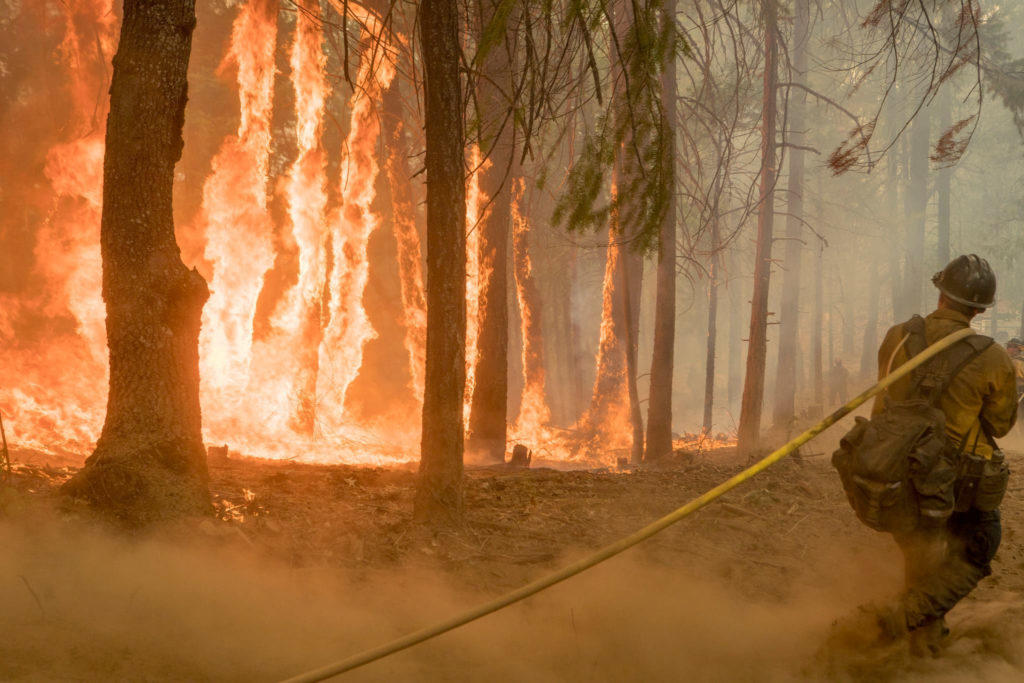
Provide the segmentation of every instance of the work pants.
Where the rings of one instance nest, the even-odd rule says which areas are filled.
[[[931,531],[918,531],[895,537],[905,557],[906,587],[902,600],[908,627],[914,629],[941,618],[957,603],[972,591],[983,578],[991,574],[991,562],[1001,541],[1001,526],[999,510],[985,512],[973,509],[965,512],[953,513],[945,527]]]

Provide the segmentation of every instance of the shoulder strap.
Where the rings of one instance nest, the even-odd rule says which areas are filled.
[[[906,346],[907,358],[911,358],[917,355],[926,349],[928,345],[925,330],[925,319],[916,314],[903,324],[903,329],[908,335]]]

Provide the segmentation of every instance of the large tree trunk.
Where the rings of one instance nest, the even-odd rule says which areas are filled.
[[[762,121],[761,177],[759,199],[758,229],[747,363],[738,434],[738,449],[740,453],[752,454],[758,449],[763,402],[767,345],[768,302],[771,268],[771,253],[773,237],[774,193],[776,174],[776,145],[775,141],[777,85],[777,8],[775,0],[764,0],[763,13],[765,28],[765,58]]]
[[[907,259],[904,283],[907,314],[924,313],[922,295],[924,279],[924,262],[925,258],[924,245],[926,214],[928,199],[929,143],[929,113],[927,108],[922,108],[911,125],[909,141],[909,181],[905,203],[907,231],[906,240],[906,249]]]
[[[508,398],[508,272],[510,229],[510,205],[514,139],[512,117],[506,115],[511,105],[507,99],[512,90],[509,54],[504,37],[486,53],[477,87],[480,122],[481,151],[488,154],[489,164],[481,171],[480,190],[491,202],[478,227],[469,226],[479,230],[479,259],[481,278],[479,293],[477,350],[469,422],[467,450],[475,457],[490,462],[504,462],[507,426]],[[482,29],[488,28],[502,4],[499,0],[480,0]]]
[[[804,177],[805,171],[803,143],[804,135],[806,93],[802,90],[791,91],[788,113],[790,150],[787,200],[788,212],[786,223],[785,270],[783,281],[777,366],[773,415],[773,422],[778,428],[788,428],[795,415],[795,399],[797,391],[797,359],[799,354],[798,333],[800,328],[799,311],[799,298],[801,282]],[[807,45],[810,15],[808,0],[796,0],[794,9],[793,80],[800,84],[806,80],[807,64]]]
[[[461,518],[463,503],[463,399],[465,383],[466,192],[464,176],[464,140],[462,96],[459,68],[458,6],[454,0],[424,0],[420,7],[420,26],[425,98],[427,207],[427,329],[420,469],[415,501],[415,518],[432,523],[457,521]]]
[[[676,274],[676,196],[674,187],[659,232],[654,331],[648,405],[648,419],[644,459],[653,460],[672,453],[672,393],[674,369]],[[667,127],[670,142],[668,148],[671,159],[668,163],[675,164],[675,138],[673,129],[677,115],[677,93],[675,59],[676,52],[669,49],[661,78],[661,95],[664,117],[662,124]],[[675,16],[675,0],[662,0],[662,21],[674,26]]]
[[[199,399],[198,340],[202,307],[209,295],[204,278],[183,265],[175,239],[172,210],[174,167],[183,149],[182,131],[187,93],[187,72],[195,21],[194,0],[125,0],[120,42],[113,64],[110,111],[107,124],[101,239],[110,367],[110,385],[105,423],[96,448],[83,469],[65,485],[64,492],[125,525],[136,526],[168,518],[211,513]]]

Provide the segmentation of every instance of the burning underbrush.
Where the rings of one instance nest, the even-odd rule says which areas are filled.
[[[0,490],[0,632],[0,679],[272,680],[323,664],[453,614],[521,584],[638,528],[733,474],[742,466],[727,452],[681,456],[661,467],[599,472],[493,467],[466,471],[466,526],[439,534],[412,524],[413,468],[360,467],[226,459],[210,465],[216,517],[130,540],[50,512],[53,491],[74,469],[19,464],[11,487]],[[949,616],[954,636],[942,659],[917,661],[900,652],[819,652],[834,620],[899,588],[901,560],[890,540],[857,524],[824,457],[782,464],[635,550],[510,609],[353,674],[351,680],[493,679],[498,680],[769,680],[1018,680],[1024,670],[1024,546],[1017,527],[1024,504],[1008,501],[1005,538],[993,577]]]

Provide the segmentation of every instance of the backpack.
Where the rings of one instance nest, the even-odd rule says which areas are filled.
[[[857,417],[855,426],[841,438],[839,449],[832,455],[832,464],[838,471],[845,493],[858,518],[873,530],[904,534],[921,526],[935,527],[945,523],[954,509],[954,492],[959,456],[965,444],[952,444],[945,433],[945,416],[939,406],[941,398],[959,372],[992,344],[993,339],[975,334],[946,349],[911,373],[911,390],[903,401],[888,401],[883,411],[871,418]],[[927,347],[924,318],[915,316],[903,326],[908,335],[906,343],[908,357],[915,356]]]

